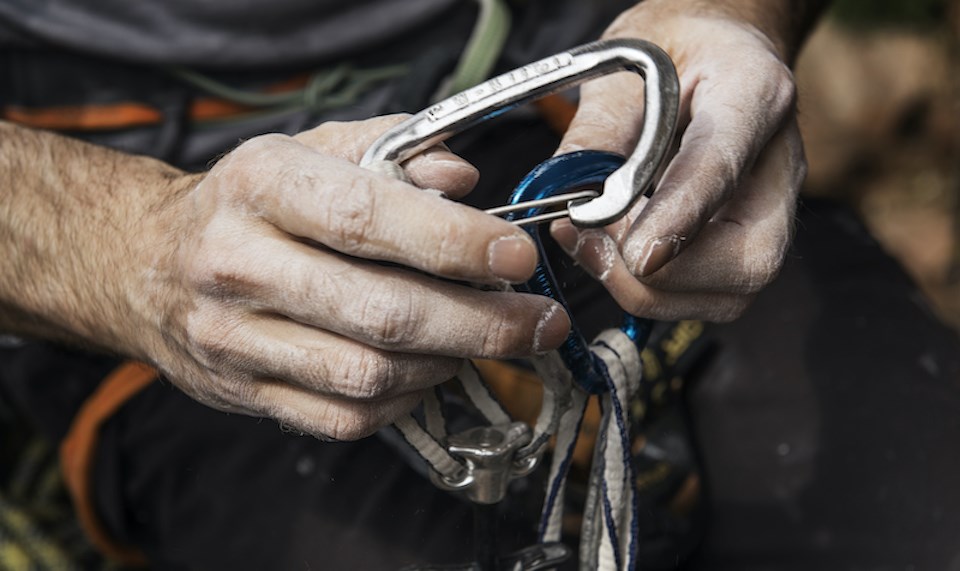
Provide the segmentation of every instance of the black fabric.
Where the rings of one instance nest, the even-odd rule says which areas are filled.
[[[691,393],[691,412],[705,466],[713,518],[698,568],[741,570],[875,569],[960,570],[960,339],[933,316],[918,289],[880,248],[850,211],[835,205],[810,201],[800,209],[797,238],[781,276],[738,322],[711,329],[718,347],[715,359]]]
[[[270,2],[251,0],[175,0],[128,2],[123,0],[43,0],[7,0],[0,4],[0,45],[15,46],[55,45],[68,50],[144,64],[178,64],[211,67],[275,66],[351,57],[373,46],[382,46],[398,39],[444,27],[457,3],[453,0],[277,0]]]
[[[51,442],[58,442],[64,438],[75,415],[82,404],[101,382],[120,362],[116,357],[92,353],[41,342],[27,342],[0,346],[0,403],[8,402],[30,421],[31,426]]]

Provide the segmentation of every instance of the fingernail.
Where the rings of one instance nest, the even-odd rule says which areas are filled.
[[[457,196],[465,194],[472,190],[478,182],[480,177],[480,172],[475,166],[468,162],[447,151],[433,151],[422,154],[417,158],[420,162],[417,166],[417,173],[421,180],[417,180],[431,186],[441,186],[445,188],[449,188],[449,192]]]
[[[475,179],[479,179],[480,173],[476,167],[470,163],[454,156],[435,156],[430,158],[431,162],[441,168],[459,170],[469,174],[469,176]]]
[[[648,276],[661,268],[676,256],[679,252],[680,246],[683,239],[675,235],[673,236],[658,238],[651,243],[645,256],[639,268],[639,274],[642,278]]]
[[[440,168],[460,170],[471,173],[478,178],[480,178],[480,171],[469,162],[448,151],[432,151],[421,154],[421,159],[425,162],[430,163]]]
[[[605,281],[617,260],[618,254],[616,242],[602,230],[597,229],[577,230],[569,221],[562,221],[551,226],[552,236],[568,255],[576,259],[583,269],[595,279]]]
[[[545,353],[560,346],[569,334],[570,320],[560,304],[554,303],[544,313],[539,320],[535,329],[532,349],[537,354]]]
[[[617,260],[618,253],[615,241],[601,230],[592,230],[581,233],[576,249],[581,266],[596,280],[605,281]]]
[[[493,240],[488,247],[487,260],[488,268],[493,275],[501,279],[514,283],[527,280],[534,272],[537,261],[536,250],[531,240],[523,236],[507,236]]]

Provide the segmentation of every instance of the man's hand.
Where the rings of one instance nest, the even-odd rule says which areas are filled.
[[[799,9],[785,1],[757,1],[647,0],[617,18],[604,37],[635,37],[650,40],[668,51],[677,66],[681,89],[680,144],[650,200],[643,199],[625,219],[603,230],[578,231],[567,221],[555,223],[552,230],[557,241],[603,283],[623,308],[636,315],[663,319],[696,318],[721,321],[735,318],[745,309],[754,294],[777,276],[790,241],[796,198],[807,170],[794,115],[795,86],[786,61],[793,55],[788,18]],[[558,152],[590,148],[629,154],[637,142],[643,114],[642,82],[633,74],[620,74],[585,84],[578,113]]]
[[[373,140],[401,118],[391,117],[356,123],[329,123],[295,137],[269,135],[250,140],[223,158],[206,175],[185,175],[149,159],[126,156],[41,134],[23,134],[25,140],[34,137],[47,149],[63,145],[92,154],[111,176],[123,175],[104,200],[73,200],[92,191],[86,187],[70,188],[42,227],[69,229],[31,241],[42,247],[11,253],[31,271],[20,286],[38,290],[18,297],[9,273],[0,284],[4,302],[46,323],[0,319],[7,329],[86,342],[154,363],[173,382],[202,402],[224,410],[272,417],[295,429],[336,439],[358,439],[414,408],[424,390],[451,377],[464,357],[511,357],[545,351],[562,343],[570,323],[557,303],[539,296],[477,289],[426,275],[494,285],[527,279],[534,269],[537,253],[526,234],[510,224],[402,182],[360,169],[354,164]],[[438,147],[411,161],[406,169],[414,183],[460,197],[476,183],[476,169]],[[37,183],[69,186],[73,175]],[[17,226],[16,211],[8,207],[3,214],[14,221],[1,229]],[[95,225],[83,227],[84,211]],[[63,235],[73,237],[73,243],[58,243]],[[82,181],[95,186],[95,175]]]

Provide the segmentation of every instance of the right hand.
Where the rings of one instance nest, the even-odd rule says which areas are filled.
[[[277,418],[283,425],[321,437],[349,440],[366,436],[414,408],[425,390],[453,376],[464,358],[505,358],[542,352],[560,345],[570,326],[563,308],[545,297],[501,291],[484,291],[428,276],[493,285],[526,280],[534,270],[537,252],[526,234],[508,223],[408,184],[360,169],[355,163],[376,137],[403,118],[394,116],[353,123],[328,123],[296,136],[268,135],[249,140],[224,157],[204,176],[185,176],[175,184],[180,189],[148,225],[144,250],[150,254],[140,287],[147,294],[139,311],[153,324],[153,335],[143,353],[174,383],[201,402],[223,410]],[[417,186],[436,188],[453,197],[462,196],[476,184],[476,169],[442,148],[435,148],[408,162],[407,173]]]

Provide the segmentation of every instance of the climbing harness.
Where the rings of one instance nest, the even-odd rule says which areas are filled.
[[[553,568],[569,557],[569,549],[559,543],[566,482],[581,421],[591,395],[598,395],[602,414],[601,428],[595,449],[581,531],[580,562],[581,569],[631,569],[636,566],[638,517],[630,457],[628,404],[641,385],[641,353],[652,324],[626,314],[622,326],[602,332],[589,346],[575,325],[559,350],[530,359],[545,388],[540,414],[532,427],[512,419],[483,383],[472,363],[466,363],[456,376],[467,398],[489,424],[448,435],[439,387],[425,398],[420,416],[410,415],[396,422],[397,429],[430,467],[433,482],[443,489],[460,492],[475,504],[475,562],[442,569],[529,570]],[[662,50],[645,41],[617,39],[587,44],[503,74],[431,106],[385,133],[364,155],[361,166],[403,178],[400,163],[459,132],[518,105],[605,74],[628,69],[645,78],[645,113],[642,135],[634,153],[629,158],[598,151],[581,151],[551,158],[534,169],[516,188],[508,206],[487,211],[523,225],[539,247],[540,261],[533,278],[516,289],[551,297],[569,310],[541,245],[538,223],[566,215],[580,227],[599,227],[620,219],[649,187],[672,142],[678,110],[678,82],[672,62]],[[531,474],[542,458],[552,438],[555,443],[536,545],[502,558],[495,550],[495,514],[490,509],[505,498],[510,481]]]

